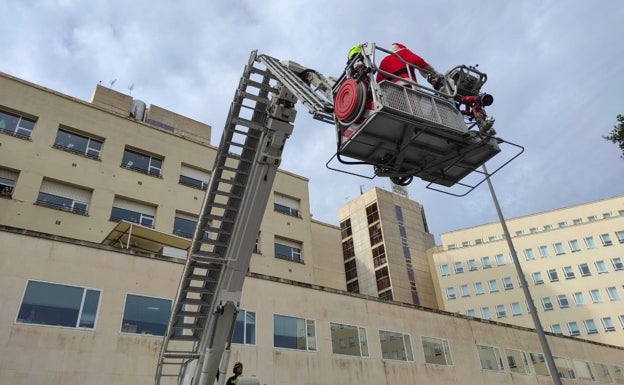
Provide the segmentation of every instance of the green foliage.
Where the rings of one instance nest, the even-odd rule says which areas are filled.
[[[607,136],[603,136],[603,138],[617,144],[622,152],[621,158],[624,159],[624,115],[618,113],[617,118],[618,124],[614,126],[613,130]]]

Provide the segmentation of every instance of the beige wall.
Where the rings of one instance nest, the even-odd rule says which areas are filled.
[[[615,271],[610,258],[620,257],[624,262],[624,243],[619,243],[615,232],[624,230],[624,195],[589,203],[507,220],[513,243],[543,326],[546,331],[554,324],[560,324],[564,334],[568,334],[566,322],[577,322],[582,338],[624,346],[624,327],[618,317],[624,317],[624,270]],[[444,246],[431,250],[433,264],[432,269],[437,286],[440,305],[445,310],[464,314],[467,309],[474,309],[479,317],[479,307],[489,307],[493,318],[503,322],[532,327],[533,321],[526,309],[524,294],[519,286],[517,270],[511,262],[508,244],[501,236],[500,224],[492,223],[440,235]],[[616,330],[606,333],[601,323],[602,317],[610,317]],[[593,320],[598,330],[597,334],[587,334],[583,320]],[[501,319],[497,318],[493,307],[498,304],[504,304],[508,315]],[[602,303],[592,303],[588,291],[593,289],[598,289],[602,298]],[[576,292],[581,292],[586,302],[585,306],[576,306],[571,294]],[[509,305],[513,302],[521,302],[522,315],[512,316]],[[570,304],[569,308],[560,308],[555,296],[565,294]],[[511,277],[514,286],[514,290],[504,290],[501,281],[502,277]],[[543,311],[541,301],[543,297],[548,297],[553,305],[553,311]],[[472,285],[476,282],[483,282],[485,294],[476,296]],[[497,293],[489,293],[487,281],[493,279],[497,281],[499,288]],[[575,279],[566,279],[561,269],[570,265],[575,275]],[[604,261],[608,272],[599,275],[595,265],[595,261]],[[457,299],[447,300],[445,290],[448,286],[455,288]],[[489,256],[492,263],[492,269],[482,269],[481,260],[483,256]],[[578,266],[586,262],[592,275],[582,277]],[[620,298],[615,300],[609,300],[606,287],[615,288]],[[468,271],[466,263],[468,259],[477,259],[477,271]],[[596,245],[596,249],[587,249],[583,239],[592,236]],[[470,296],[462,298],[458,287],[468,283]],[[456,274],[453,270],[453,262],[463,262],[464,273]],[[610,234],[612,245],[602,246],[600,234]],[[555,268],[559,278],[558,282],[550,282],[547,272]],[[578,240],[580,251],[572,252],[569,244],[569,240]],[[565,254],[555,255],[554,243],[562,243]],[[495,259],[496,254],[504,254],[505,266],[497,266]],[[447,264],[451,272],[449,276],[441,277],[440,266]],[[532,275],[540,271],[544,284],[535,284]],[[549,257],[541,258],[538,246],[547,246]],[[527,260],[524,254],[524,249],[532,249],[535,260]],[[612,218],[603,219],[603,213],[612,213]],[[582,218],[582,223],[574,225],[572,220]],[[483,239],[483,244],[475,244],[474,239]],[[545,225],[552,225],[553,230],[544,230]],[[461,247],[462,243],[469,241],[471,246]],[[589,216],[596,216],[596,221],[588,221]],[[566,222],[567,226],[559,227],[559,222]],[[489,237],[495,235],[498,239],[489,241]],[[530,228],[536,228],[537,232],[531,234]],[[516,231],[524,231],[523,235],[516,235]],[[448,249],[450,245],[456,245],[456,248]]]
[[[343,383],[368,385],[430,382],[474,384],[547,384],[551,381],[545,376],[510,374],[507,364],[502,372],[481,370],[475,343],[532,352],[540,351],[538,339],[530,330],[510,327],[446,313],[423,310],[413,306],[395,304],[338,291],[252,274],[245,282],[241,307],[256,312],[257,340],[254,346],[235,345],[230,362],[239,360],[245,363],[245,373],[257,375],[263,383],[279,385]],[[45,237],[1,231],[2,247],[0,251],[0,346],[0,383],[16,385],[61,384],[129,385],[152,384],[161,341],[160,337],[121,333],[120,328],[124,299],[127,293],[166,298],[174,297],[182,265],[174,261],[119,252],[105,247],[96,247]],[[82,330],[15,323],[15,319],[27,279],[83,286],[103,290],[95,330]],[[273,348],[273,313],[315,320],[317,351],[307,351]],[[624,367],[624,349],[562,337],[548,336],[554,355]],[[332,354],[329,322],[365,327],[370,357],[364,358]],[[414,362],[382,360],[378,333],[380,329],[408,334],[414,353]],[[453,366],[426,364],[420,341],[422,336],[449,340]],[[580,385],[588,381],[574,381]]]

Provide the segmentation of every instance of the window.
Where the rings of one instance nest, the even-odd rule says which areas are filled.
[[[546,366],[544,355],[541,353],[529,353],[530,358],[534,369],[536,374],[539,375],[549,376],[550,374],[547,365]]]
[[[580,330],[578,327],[577,323],[574,321],[570,322],[567,322],[566,325],[570,336],[579,336],[580,334]]]
[[[490,320],[491,318],[491,313],[489,307],[481,307],[480,310],[481,318]]]
[[[153,206],[137,202],[124,199],[125,198],[115,197],[111,214],[110,221],[117,221],[124,220],[126,221],[140,224],[149,227],[153,227],[154,223],[154,217],[157,209]]]
[[[553,361],[554,359],[556,369],[562,379],[575,379],[576,377],[575,373],[573,369],[569,360],[565,358],[553,356]]]
[[[503,371],[504,369],[500,351],[499,349],[494,347],[482,345],[477,345],[477,349],[481,364],[482,369],[489,370],[499,371]]]
[[[334,354],[338,354],[355,356],[368,357],[369,355],[365,328],[331,322],[330,327],[332,347],[332,351]]]
[[[594,263],[598,274],[603,274],[608,272],[606,265],[606,263],[602,260],[598,261],[595,261]]]
[[[590,215],[592,216],[588,216],[587,218],[589,222],[593,222],[597,221],[597,217],[594,215]]]
[[[602,325],[605,331],[606,332],[610,332],[615,331],[615,327],[611,318],[612,317],[602,317],[601,320]]]
[[[583,292],[576,292],[572,294],[575,302],[576,306],[582,306],[586,304],[586,302],[582,293]]]
[[[123,155],[121,167],[127,168],[132,170],[141,172],[150,175],[160,177],[162,168],[163,158],[151,155],[150,155],[126,148]]]
[[[210,179],[210,173],[201,169],[183,164],[182,163],[178,183],[187,186],[196,188],[202,190],[207,190],[208,183]]]
[[[612,244],[612,242],[610,238],[609,234],[605,233],[600,235],[600,239],[604,247],[605,246],[611,246]]]
[[[525,258],[526,261],[534,260],[535,258],[532,248],[527,248],[529,249],[524,249],[523,251]]]
[[[559,281],[558,274],[556,270],[557,269],[549,269],[547,272],[549,279],[550,282],[555,282]]]
[[[477,268],[477,264],[475,259],[469,259],[467,262],[468,270],[471,271],[475,271],[479,268]]]
[[[505,355],[511,372],[525,374],[529,374],[531,373],[526,354],[522,351],[510,349],[504,349]]]
[[[624,263],[623,263],[621,258],[619,257],[615,258],[612,258],[611,261],[614,268],[614,270],[618,271],[620,270],[624,270]]]
[[[607,287],[606,290],[608,297],[610,300],[611,301],[617,301],[621,300],[621,299],[620,295],[615,286],[611,286],[613,287]]]
[[[123,314],[121,332],[128,333],[142,334],[164,336],[165,334],[170,315],[172,300],[157,298],[131,294],[127,294]]]
[[[497,240],[498,239],[496,235],[492,236],[488,236],[488,240],[489,242],[493,242]]]
[[[549,224],[548,225],[544,225],[543,227],[544,231],[552,230],[553,228],[553,226]]]
[[[510,304],[510,307],[512,316],[517,316],[522,314],[521,307],[519,302],[514,302]]]
[[[372,249],[372,254],[374,266],[376,268],[383,265],[387,263],[386,255],[385,252],[385,248],[383,244],[380,245]]]
[[[613,216],[611,212],[607,212],[602,214],[604,220],[605,219],[612,218]]]
[[[575,277],[575,275],[571,266],[566,266],[562,268],[564,276],[567,279],[574,279]]]
[[[590,297],[593,303],[601,303],[602,301],[602,297],[598,289],[590,289],[589,292]]]
[[[541,258],[546,258],[550,256],[549,254],[548,247],[544,245],[538,247],[538,250]]]
[[[103,143],[103,140],[94,138],[88,135],[82,134],[63,128],[59,128],[57,134],[54,144],[54,147],[62,149],[81,155],[96,159],[99,159]]]
[[[474,309],[469,309],[465,311],[465,315],[467,316],[474,317],[476,316],[476,313]]]
[[[584,242],[586,246],[587,249],[595,249],[596,247],[595,241],[594,240],[592,236],[590,236],[584,238]]]
[[[452,250],[457,248],[457,245],[455,244],[449,244],[447,248],[448,250]]]
[[[530,233],[533,234],[537,233],[538,232],[538,228],[536,227],[531,227],[529,230]]]
[[[603,383],[613,383],[613,381],[607,365],[600,363],[594,363],[594,366],[596,370],[596,373],[598,382]]]
[[[565,254],[565,251],[563,247],[562,243],[558,242],[553,244],[553,248],[555,253],[555,255],[560,255]]]
[[[274,314],[273,319],[274,333],[274,347],[279,348],[284,348],[311,351],[316,351],[316,343],[315,320]]]
[[[469,289],[467,284],[463,284],[459,286],[460,295],[463,297],[467,297],[470,296]]]
[[[624,231],[616,231],[615,233],[619,243],[624,243]]]
[[[464,272],[463,263],[461,262],[454,262],[454,270],[456,274],[460,274]]]
[[[430,337],[425,337],[421,337],[422,341],[423,352],[425,357],[425,362],[430,364],[445,365],[449,366],[454,364],[453,363],[450,352],[449,344],[446,339],[442,339]]]
[[[578,240],[575,239],[573,240],[568,241],[568,244],[572,253],[576,252],[581,251],[580,246]]]
[[[279,259],[284,259],[289,261],[302,263],[301,252],[301,243],[291,241],[275,237],[274,247],[275,257]]]
[[[512,279],[510,278],[512,277],[506,277],[502,278],[502,284],[504,289],[506,290],[510,290],[514,288]]]
[[[490,259],[488,256],[484,256],[486,257],[482,257],[481,260],[482,267],[483,269],[487,269],[492,267]]]
[[[347,290],[348,292],[359,293],[359,284],[357,280],[357,278],[355,281],[349,282],[347,284]]]
[[[367,222],[369,225],[374,223],[378,221],[379,219],[379,214],[378,210],[377,203],[374,203],[366,207]]]
[[[567,226],[567,222],[563,221],[564,222],[558,222],[558,226],[559,228],[563,228]]]
[[[177,212],[176,212],[174,220],[173,234],[182,237],[190,239],[193,237],[197,223],[197,217]]]
[[[88,207],[91,196],[91,191],[81,188],[49,180],[43,179],[36,203],[40,205],[59,210],[66,211],[78,214],[86,215],[88,211]]]
[[[20,323],[78,328],[95,329],[101,291],[96,289],[28,280],[17,316],[16,322]]]
[[[588,319],[583,321],[585,327],[588,334],[594,334],[598,333],[597,328],[593,319]]]
[[[573,367],[576,374],[576,378],[580,380],[591,381],[595,381],[595,378],[591,368],[588,362],[577,360],[572,360]]]
[[[343,240],[351,236],[352,236],[352,228],[350,219],[343,220],[345,221],[340,222],[341,233],[341,237]]]
[[[249,345],[255,345],[256,341],[256,312],[243,309],[240,309],[237,315],[236,321],[234,326],[234,330],[232,340],[233,343]]]
[[[450,271],[449,266],[448,264],[442,264],[444,265],[440,265],[440,268],[441,276],[448,276],[450,275]]]
[[[560,324],[552,324],[550,327],[552,333],[557,334],[563,334],[563,332]]]
[[[462,243],[462,247],[469,247],[471,246],[469,241],[463,241]]]
[[[373,246],[379,243],[383,242],[383,237],[382,232],[381,225],[379,222],[374,224],[369,227],[369,237],[371,246]]]
[[[274,197],[275,198],[274,203],[274,210],[277,212],[284,213],[284,214],[296,217],[301,217],[300,212],[300,202],[299,200],[284,196],[276,193]]]
[[[591,274],[591,272],[589,268],[587,263],[581,263],[583,264],[579,264],[578,266],[581,276],[590,276]]]
[[[375,271],[376,280],[378,291],[381,291],[385,289],[390,287],[391,285],[389,274],[387,265],[384,267]]]
[[[578,225],[583,223],[581,222],[583,222],[581,218],[577,218],[573,219],[573,225]]]
[[[345,270],[346,280],[349,281],[355,278],[357,278],[357,271],[356,260],[354,259],[345,263]]]
[[[14,189],[19,173],[8,169],[0,168],[0,197],[5,198],[12,198]]]
[[[497,265],[497,266],[501,266],[505,265],[505,261],[504,256],[503,254],[499,254],[495,255],[495,261]]]
[[[502,304],[497,304],[499,305],[495,305],[495,311],[498,319],[499,318],[504,318],[506,317],[506,313],[505,306]]]
[[[392,291],[390,288],[389,290],[382,292],[378,294],[378,298],[384,300],[393,300],[393,296]]]
[[[379,330],[379,336],[382,354],[383,359],[388,359],[406,361],[414,361],[413,353],[409,335],[401,333],[381,330]]]
[[[342,246],[343,258],[346,261],[354,257],[355,255],[353,238],[351,237],[342,242]]]
[[[483,285],[481,282],[475,282],[473,285],[475,293],[475,295],[480,295],[484,294],[484,290]]]
[[[561,294],[556,296],[557,300],[557,301],[560,308],[568,308],[569,306],[569,302],[566,295],[565,294]]]
[[[624,329],[624,314],[620,315],[619,314],[618,318],[620,322],[620,323]]]
[[[489,291],[492,292],[498,292],[499,290],[498,284],[496,280],[489,280],[488,283]]]
[[[541,272],[535,272],[531,274],[535,285],[543,284],[544,283]]]
[[[27,139],[31,137],[35,124],[35,120],[16,114],[5,111],[0,110],[0,132],[18,137],[23,139]]]
[[[479,239],[475,239],[475,244],[477,245],[485,243],[483,242],[483,238],[477,238]]]
[[[550,299],[550,297],[542,297],[541,300],[542,307],[544,311],[548,311],[553,310],[553,305]]]
[[[524,235],[524,231],[523,230],[519,230],[515,232],[516,237],[517,236],[521,236]]]

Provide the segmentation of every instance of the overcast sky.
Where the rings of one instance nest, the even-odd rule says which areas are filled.
[[[524,146],[526,151],[492,178],[505,217],[510,218],[624,194],[624,164],[616,145],[603,139],[617,122],[616,114],[624,114],[624,2],[618,0],[514,1],[489,0],[483,1],[446,0],[428,1],[360,1],[153,0],[3,0],[3,21],[0,25],[1,60],[0,71],[87,101],[98,82],[117,90],[130,95],[213,126],[212,144],[218,144],[235,89],[252,49],[285,60],[293,60],[329,76],[337,76],[344,67],[347,50],[356,43],[373,42],[386,47],[395,41],[404,43],[443,73],[457,64],[476,65],[489,76],[484,89],[496,98],[486,112],[496,118],[495,129],[501,138]],[[334,127],[313,120],[300,105],[295,130],[284,151],[282,168],[310,179],[311,210],[315,219],[337,225],[337,209],[364,190],[376,186],[391,189],[387,178],[367,179],[344,175],[324,168],[335,149]],[[430,229],[439,241],[440,233],[498,220],[486,183],[461,198],[426,189],[426,183],[417,180],[408,187],[410,197],[424,205]],[[489,167],[515,151],[505,146]]]

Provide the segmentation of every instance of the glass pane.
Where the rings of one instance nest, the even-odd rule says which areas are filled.
[[[278,347],[303,350],[306,350],[307,330],[304,319],[278,315],[274,315],[274,347]]]
[[[315,326],[315,321],[313,320],[307,320],[307,336],[308,350],[316,350],[316,345]]]
[[[354,326],[332,323],[330,323],[332,346],[332,352],[335,354],[339,354],[355,356],[361,356],[360,345],[357,343],[358,339],[358,328]]]
[[[96,316],[99,303],[100,293],[99,291],[91,290],[87,290],[84,301],[80,320],[79,327],[94,328]]]
[[[171,300],[154,298],[129,294],[127,294],[121,331],[128,333],[159,335],[164,335],[166,330],[171,309]]]
[[[246,335],[245,342],[248,344],[255,344],[256,342],[255,318],[255,312],[247,311],[246,310],[245,321],[245,325],[246,331],[245,329]]]
[[[83,288],[63,285],[32,281],[29,280],[16,322],[71,327],[76,327],[84,289]]]
[[[482,369],[498,371],[502,371],[503,369],[500,353],[498,349],[490,346],[477,345],[478,352],[481,363]]]
[[[237,315],[236,322],[235,320],[234,330],[232,338],[232,343],[244,344],[245,330],[245,311],[241,309]]]

